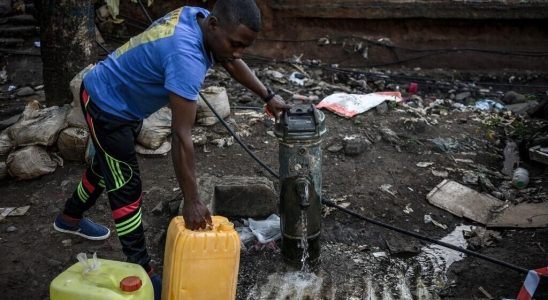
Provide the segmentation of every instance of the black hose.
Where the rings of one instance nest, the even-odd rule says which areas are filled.
[[[140,4],[141,9],[151,24],[152,22],[153,24],[153,21],[148,12],[146,8],[142,2],[142,0],[138,0],[139,6]]]

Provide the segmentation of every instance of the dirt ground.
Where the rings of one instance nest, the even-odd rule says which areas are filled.
[[[463,170],[474,170],[479,163],[494,172],[501,170],[504,137],[500,128],[494,128],[499,138],[492,139],[493,128],[482,122],[487,116],[475,111],[460,111],[447,108],[427,116],[438,121],[434,125],[404,121],[414,116],[399,108],[390,107],[387,112],[371,111],[351,119],[345,119],[325,110],[328,132],[323,141],[323,195],[368,217],[440,240],[461,224],[478,225],[430,205],[425,195],[444,179],[432,174],[432,169],[449,171],[447,178],[463,183]],[[390,253],[386,242],[395,240],[421,248],[426,244],[354,218],[341,212],[324,210],[322,233],[322,262],[313,272],[322,279],[317,292],[281,294],[279,285],[268,292],[266,285],[273,283],[272,274],[291,271],[291,267],[284,265],[278,249],[242,249],[237,299],[409,299],[487,299],[483,289],[496,299],[516,297],[526,275],[479,259],[466,257],[451,266],[444,280],[424,279],[431,296],[422,298],[416,281],[409,283],[411,294],[384,285],[385,294],[369,287],[383,282],[370,268],[382,269],[387,276],[393,271],[395,275],[412,273],[421,278],[428,278],[429,269],[415,263],[416,254],[390,255],[381,259],[373,259],[373,253],[382,252]],[[0,207],[31,205],[30,211],[25,216],[8,218],[0,224],[0,287],[3,299],[48,299],[48,285],[54,277],[76,261],[75,257],[79,252],[98,253],[99,257],[118,260],[125,260],[115,233],[108,240],[95,242],[55,232],[52,227],[53,220],[78,182],[86,165],[67,161],[52,174],[30,181],[0,181]],[[173,172],[171,158],[167,156],[139,158],[145,196],[143,218],[149,250],[155,263],[161,266],[167,226],[180,200],[177,181]],[[529,269],[539,268],[548,265],[548,228],[523,230],[517,229],[496,230],[502,237],[492,245],[478,249],[480,253]],[[268,177],[277,184],[276,180],[251,159],[237,144],[222,149],[210,144],[196,147],[196,166],[199,175],[256,175]],[[266,133],[272,130],[273,122],[266,118],[254,123],[238,109],[232,109],[232,117],[239,126],[248,125],[251,135],[243,139],[264,162],[276,169],[278,165],[277,140]],[[372,142],[363,153],[355,156],[346,155],[343,150],[333,152],[326,149],[342,143],[343,138],[352,134],[368,137]],[[248,102],[241,88],[219,74],[207,78],[205,85],[220,84],[227,86],[234,106],[259,104],[254,100]],[[548,175],[546,167],[526,160],[523,165],[531,171],[531,185],[539,192],[548,190]],[[88,215],[96,221],[114,228],[107,199],[104,194]],[[456,139],[462,148],[454,153],[441,152],[430,140],[438,137]],[[389,142],[380,134],[381,128],[389,128],[399,135],[399,142]],[[535,299],[548,299],[548,281],[543,279]],[[218,123],[203,130],[217,136],[229,136]],[[444,229],[423,221],[426,214],[448,227]],[[383,184],[391,184],[394,196],[380,189]],[[434,162],[433,166],[425,168],[416,167],[418,162]],[[168,208],[156,213],[151,212],[161,202]],[[474,164],[469,165],[458,162],[457,158],[472,159]],[[500,185],[504,179],[492,178],[494,186]],[[412,212],[404,212],[406,207],[412,207]]]

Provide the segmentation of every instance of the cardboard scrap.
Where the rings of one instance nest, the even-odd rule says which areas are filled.
[[[454,181],[445,179],[427,194],[427,198],[430,203],[457,216],[466,218],[480,223],[485,224],[491,219],[492,208],[504,205],[504,202],[490,195],[480,193]]]
[[[5,217],[10,216],[21,216],[25,214],[26,214],[30,207],[31,206],[25,206],[21,207],[14,207],[0,208],[0,221],[2,221]]]
[[[516,205],[509,205],[507,209],[502,210],[498,209],[506,203],[490,195],[478,192],[454,181],[445,179],[428,193],[427,199],[431,204],[447,211],[457,216],[466,218],[485,225],[488,227],[508,227],[531,228],[548,227],[548,203],[540,203],[536,204],[524,203]]]

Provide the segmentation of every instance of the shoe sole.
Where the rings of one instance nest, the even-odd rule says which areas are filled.
[[[67,233],[76,235],[80,236],[89,240],[103,240],[107,239],[110,235],[110,229],[107,228],[108,232],[106,235],[100,236],[99,237],[89,236],[77,231],[66,230],[58,227],[54,222],[53,225],[53,226],[55,230],[63,233]]]

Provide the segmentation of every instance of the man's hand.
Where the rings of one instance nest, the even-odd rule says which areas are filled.
[[[212,221],[210,213],[208,209],[201,200],[196,200],[191,202],[184,201],[182,212],[183,217],[185,222],[185,227],[190,230],[209,229],[212,225]]]
[[[274,97],[267,102],[267,108],[274,116],[276,120],[277,121],[280,117],[283,111],[287,110],[287,109],[291,108],[291,105],[286,104],[282,97],[278,95],[275,95]]]

